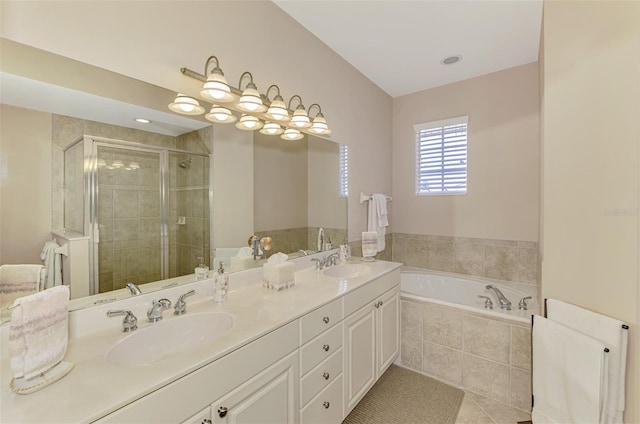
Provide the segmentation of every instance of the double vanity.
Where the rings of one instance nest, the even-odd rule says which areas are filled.
[[[229,298],[225,303],[213,303],[212,279],[203,280],[70,313],[70,340],[65,360],[76,364],[72,372],[52,385],[30,395],[16,395],[9,388],[11,377],[8,356],[3,351],[0,396],[0,421],[4,423],[57,422],[137,423],[144,422],[191,423],[258,422],[298,423],[340,423],[399,354],[399,301],[400,263],[380,261],[365,264],[356,259],[347,264],[316,270],[309,258],[299,258],[296,263],[295,286],[282,292],[262,288],[260,269],[231,274]],[[148,323],[146,313],[154,299],[167,298],[173,303],[192,288],[196,293],[186,298],[186,314],[174,316],[172,308],[165,310],[161,322]],[[108,318],[105,312],[116,309],[131,310],[138,318],[138,329],[129,333],[122,332],[122,317]],[[6,347],[7,328],[0,334]]]

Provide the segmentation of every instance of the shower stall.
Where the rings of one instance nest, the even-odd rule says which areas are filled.
[[[64,150],[64,228],[90,237],[90,295],[123,288],[129,282],[141,284],[193,273],[201,257],[207,266],[211,261],[212,173],[210,155],[172,148],[160,147],[139,143],[85,136]]]

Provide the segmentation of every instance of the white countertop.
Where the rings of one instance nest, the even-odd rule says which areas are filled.
[[[221,304],[214,303],[211,296],[212,279],[192,283],[163,291],[162,296],[174,301],[181,294],[195,287],[197,295],[187,298],[187,315],[205,312],[226,312],[233,316],[234,322],[232,329],[205,348],[177,354],[145,366],[135,367],[114,366],[107,362],[106,353],[115,343],[130,335],[121,332],[121,318],[107,318],[105,312],[109,309],[131,308],[138,318],[138,331],[155,324],[147,323],[145,312],[152,298],[161,297],[157,293],[132,298],[70,313],[70,341],[64,360],[76,364],[71,373],[50,386],[32,394],[20,395],[13,393],[9,387],[12,377],[8,356],[4,355],[0,363],[0,420],[3,424],[16,423],[65,423],[93,421],[148,394],[286,324],[319,307],[356,289],[374,279],[401,267],[399,263],[377,261],[366,264],[373,271],[365,276],[344,280],[330,278],[312,268],[295,272],[295,287],[279,292],[262,287],[258,273],[249,274],[256,283],[233,290],[234,280],[242,278],[242,272],[231,275],[229,299]],[[172,316],[172,309],[164,312],[164,321],[182,318]],[[6,345],[8,331],[3,331],[1,342]],[[354,258],[353,263],[365,264]]]

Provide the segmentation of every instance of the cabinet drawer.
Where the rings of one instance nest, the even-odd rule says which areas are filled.
[[[300,406],[303,406],[319,392],[335,380],[337,376],[341,375],[343,367],[343,349],[341,348],[328,358],[313,369],[302,378],[300,383]]]
[[[315,337],[322,332],[338,323],[342,320],[342,298],[339,298],[330,303],[307,314],[300,319],[300,345],[304,344]]]
[[[304,407],[301,411],[301,424],[338,424],[342,422],[343,416],[343,380],[342,375],[340,375]]]
[[[342,333],[342,323],[340,323],[310,341],[300,349],[300,376],[304,376],[309,371],[318,364],[330,356],[342,347],[343,334]]]

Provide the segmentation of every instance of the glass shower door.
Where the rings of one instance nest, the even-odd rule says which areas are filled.
[[[162,279],[163,255],[161,228],[163,214],[161,184],[161,174],[163,158],[162,152],[140,148],[121,147],[94,141],[94,153],[97,157],[96,188],[95,198],[98,204],[93,208],[99,236],[94,239],[94,258],[97,262],[97,270],[93,271],[99,283],[93,285],[99,293],[124,288],[127,282],[141,284]]]

